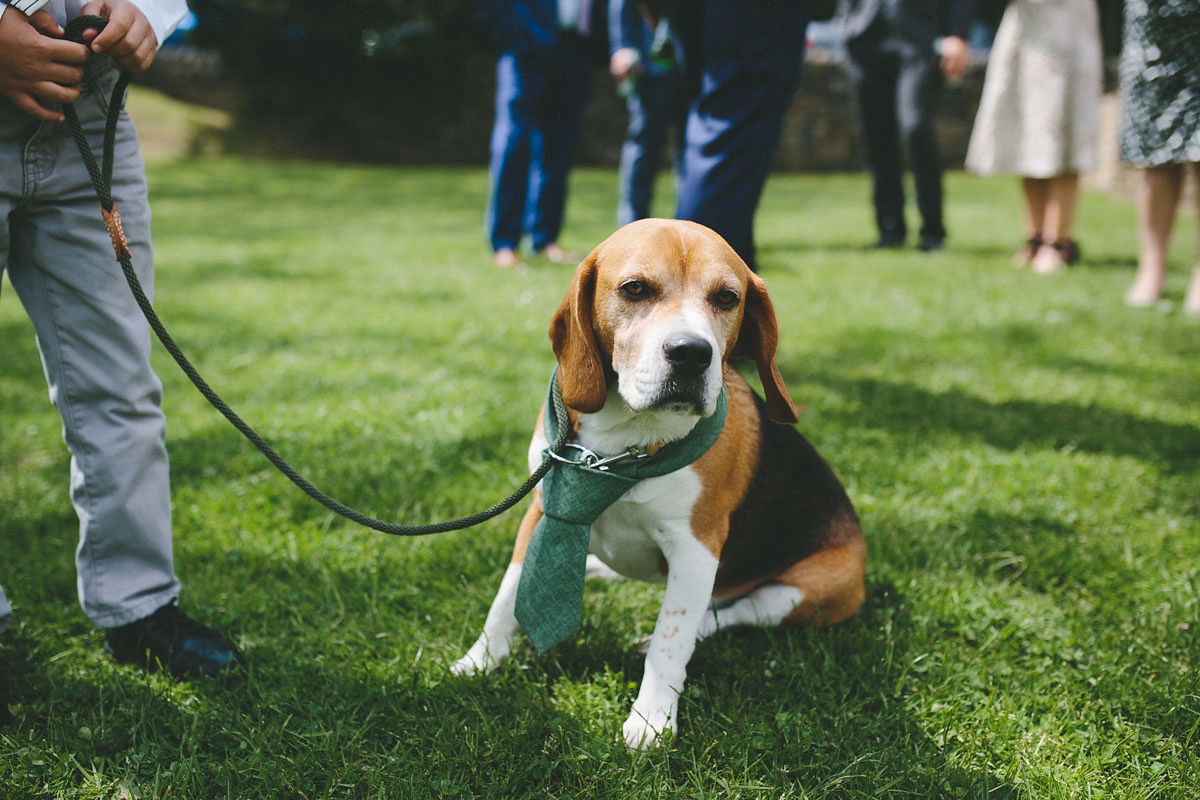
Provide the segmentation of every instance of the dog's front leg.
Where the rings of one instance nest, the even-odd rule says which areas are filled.
[[[520,626],[515,615],[515,603],[526,548],[533,531],[543,514],[540,489],[534,491],[534,499],[523,518],[519,528],[512,559],[505,573],[488,613],[483,630],[468,652],[450,667],[454,675],[470,675],[493,670],[508,656],[520,631]]]
[[[468,652],[451,666],[451,672],[456,675],[470,675],[489,672],[498,666],[509,654],[520,628],[515,616],[515,600],[522,568],[520,563],[512,563],[508,567],[488,613],[483,630]]]
[[[667,562],[668,574],[663,604],[649,643],[641,688],[623,728],[624,739],[629,747],[646,750],[657,746],[662,735],[677,732],[678,699],[686,678],[686,668],[694,649],[701,621],[710,601],[719,559],[693,537],[689,526],[683,522],[680,531],[663,540],[663,551]]]

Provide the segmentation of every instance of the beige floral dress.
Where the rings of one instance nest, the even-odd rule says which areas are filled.
[[[983,90],[966,158],[967,169],[984,174],[1004,173],[1037,178],[1090,170],[1097,164],[1099,100],[1102,92],[1102,56],[1096,0],[1011,0],[1005,11],[988,61]]]

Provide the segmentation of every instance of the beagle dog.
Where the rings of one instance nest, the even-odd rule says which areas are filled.
[[[647,749],[677,730],[678,699],[696,641],[733,625],[828,625],[850,618],[863,602],[866,547],[856,514],[837,476],[793,426],[798,414],[774,362],[778,333],[773,307],[763,283],[717,233],[692,222],[652,219],[629,223],[596,247],[580,265],[548,331],[558,363],[558,377],[574,440],[599,456],[613,455],[635,447],[651,451],[687,435],[700,417],[713,415],[723,386],[727,394],[726,424],[714,445],[690,466],[638,483],[597,519],[590,532],[589,553],[621,576],[665,584],[664,600],[647,650],[642,685],[622,731],[629,747]],[[461,675],[493,669],[509,654],[520,631],[513,609],[527,543],[543,511],[537,490],[521,523],[513,555],[478,640],[451,669]],[[746,356],[756,361],[766,400],[759,398],[727,360]],[[529,450],[531,470],[539,465],[547,444],[540,419]]]

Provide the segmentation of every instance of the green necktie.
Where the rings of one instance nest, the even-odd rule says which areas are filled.
[[[723,389],[715,413],[707,418],[701,418],[686,438],[670,443],[651,456],[634,449],[607,459],[576,445],[567,445],[568,452],[555,454],[556,463],[542,480],[544,515],[535,528],[525,554],[515,607],[516,618],[540,653],[574,633],[580,627],[585,569],[591,526],[600,514],[641,479],[669,474],[693,462],[709,449],[723,430],[727,403]],[[556,418],[555,394],[559,393],[556,375],[551,378],[543,425],[547,441],[555,441],[559,425],[567,422]]]

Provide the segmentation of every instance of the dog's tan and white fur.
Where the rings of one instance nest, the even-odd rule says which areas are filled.
[[[700,225],[683,221],[643,220],[623,227],[594,249],[580,266],[549,330],[575,441],[599,455],[614,455],[635,446],[652,450],[685,436],[701,417],[713,414],[723,385],[728,393],[727,421],[717,442],[691,466],[639,483],[600,516],[591,530],[590,554],[619,575],[666,584],[662,607],[648,645],[642,686],[622,730],[629,747],[649,748],[677,728],[678,698],[696,642],[728,625],[832,624],[852,616],[862,603],[866,549],[855,512],[833,472],[792,426],[798,414],[773,360],[778,338],[775,314],[763,283],[716,233]],[[477,641],[452,667],[457,675],[492,669],[508,655],[519,632],[513,609],[526,546],[543,509],[538,491],[519,528],[513,556]],[[744,356],[756,361],[766,400],[761,402],[726,360]],[[529,451],[531,468],[538,466],[547,443],[539,420]]]

